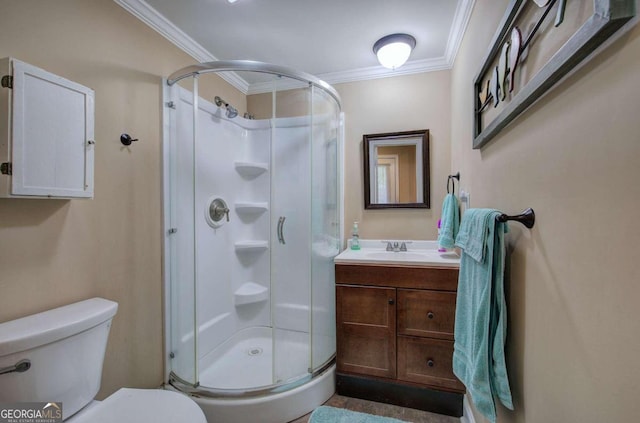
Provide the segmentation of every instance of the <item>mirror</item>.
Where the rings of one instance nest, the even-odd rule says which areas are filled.
[[[364,199],[365,209],[402,208],[430,208],[429,183],[429,130],[418,130],[414,131],[363,135],[364,161]]]

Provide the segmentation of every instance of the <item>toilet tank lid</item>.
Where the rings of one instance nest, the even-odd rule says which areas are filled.
[[[112,318],[116,313],[118,306],[116,302],[100,298],[93,298],[7,322],[0,323],[0,357],[38,347],[76,334],[96,326]]]

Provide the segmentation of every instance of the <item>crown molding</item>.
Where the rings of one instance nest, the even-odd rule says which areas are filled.
[[[344,71],[327,73],[316,75],[318,78],[331,85],[340,83],[353,82],[376,79],[406,75],[451,69],[444,57],[440,58],[430,59],[415,61],[410,61],[403,65],[400,69],[392,70],[379,66],[368,67]],[[249,95],[270,92],[273,90],[273,82],[267,81],[263,82],[250,84],[247,94]],[[278,81],[278,90],[299,88],[306,85],[296,80],[287,80],[285,81]]]
[[[445,55],[446,60],[449,65],[449,69],[453,67],[458,51],[460,47],[469,22],[471,17],[472,11],[475,4],[475,0],[460,0],[456,9],[448,39]]]
[[[406,62],[403,66],[398,69],[393,70],[385,68],[379,65],[375,66],[345,71],[320,74],[316,76],[330,84],[342,83],[391,77],[406,75],[451,69],[444,57],[436,58],[410,61]]]
[[[376,79],[451,69],[453,65],[473,10],[475,0],[460,0],[457,5],[444,56],[438,58],[410,61],[399,69],[391,70],[378,66],[369,67],[337,72],[326,73],[315,76],[330,84],[334,84]],[[113,0],[118,4],[199,62],[206,62],[219,60],[207,50],[143,0]],[[246,95],[262,93],[271,91],[273,87],[271,82],[258,83],[250,84],[234,72],[226,72],[218,75]],[[296,88],[296,83],[292,80],[290,86],[285,83],[279,84],[279,88]]]
[[[143,22],[200,63],[219,60],[207,50],[147,3],[143,0],[113,0],[119,5]],[[231,72],[226,72],[218,75],[227,82],[246,95],[249,88],[249,84],[235,73]]]

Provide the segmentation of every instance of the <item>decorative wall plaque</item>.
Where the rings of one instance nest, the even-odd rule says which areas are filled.
[[[498,28],[482,66],[474,81],[474,132],[473,149],[480,149],[521,113],[529,107],[624,24],[635,15],[635,0],[595,0],[591,1],[577,0],[512,0]]]

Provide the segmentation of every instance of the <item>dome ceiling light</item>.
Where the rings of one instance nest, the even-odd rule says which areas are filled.
[[[412,51],[416,44],[416,41],[414,37],[410,35],[401,33],[388,35],[376,41],[373,47],[373,51],[376,55],[381,65],[390,69],[396,69],[403,65],[408,59]]]

